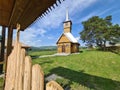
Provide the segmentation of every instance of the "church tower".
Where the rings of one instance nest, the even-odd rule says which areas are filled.
[[[60,37],[59,38],[56,44],[57,44],[57,52],[60,53],[69,53],[67,54],[79,52],[79,45],[80,45],[78,41],[76,39],[72,34],[71,32],[72,28],[72,24],[71,20],[69,20],[68,10],[66,10],[66,19],[64,23],[63,22],[63,26],[64,30],[62,31],[64,31]]]
[[[66,20],[63,25],[65,26],[63,26],[64,28],[64,33],[66,33],[70,32],[71,34],[72,24],[71,20],[69,20],[69,14],[67,9],[66,11]]]

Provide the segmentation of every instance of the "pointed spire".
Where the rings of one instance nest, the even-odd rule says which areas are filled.
[[[67,6],[66,13],[66,21],[69,21],[69,17],[68,8]]]

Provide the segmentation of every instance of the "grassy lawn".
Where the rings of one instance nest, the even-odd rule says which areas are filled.
[[[3,78],[0,78],[0,90],[3,90],[3,86],[4,82]]]
[[[52,50],[54,51],[50,50],[52,51],[29,51],[28,54],[33,57],[36,57],[44,55],[51,55],[56,53],[56,51]]]
[[[63,77],[64,79],[60,81],[59,79],[58,82],[60,83],[64,83],[68,84],[71,88],[71,90],[120,90],[120,56],[116,54],[110,52],[94,51],[83,51],[83,52],[79,54],[75,54],[67,56],[61,56],[42,58],[37,58],[32,60],[33,64],[40,64],[44,71],[46,77],[47,76],[52,74],[56,74],[59,76]],[[51,54],[56,52],[54,51],[50,51],[49,53],[46,51],[44,52],[31,52],[30,55],[43,55],[43,53],[48,54],[50,53]]]

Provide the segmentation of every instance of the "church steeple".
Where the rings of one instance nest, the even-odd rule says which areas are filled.
[[[67,8],[66,11],[66,21],[69,21],[69,13]]]
[[[67,8],[66,11],[66,19],[64,23],[64,33],[66,33],[71,32],[72,24],[71,20],[69,20],[69,13]]]

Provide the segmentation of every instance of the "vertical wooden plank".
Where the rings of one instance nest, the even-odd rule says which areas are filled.
[[[18,82],[19,75],[20,71],[19,73],[20,65],[20,58],[21,54],[20,56],[21,48],[21,47],[19,43],[18,44],[17,52],[15,53],[17,53],[16,56],[17,57],[16,60],[16,68],[15,81],[14,88],[15,86],[14,90],[17,90],[19,81]]]
[[[1,45],[1,49],[0,62],[3,62],[4,60],[4,55],[5,43],[5,31],[6,31],[4,26],[2,26],[2,32]],[[3,71],[3,64],[1,64],[0,67],[0,73],[4,72]]]
[[[41,65],[35,64],[37,65],[33,65],[32,70],[32,90],[44,90],[44,74],[40,66]]]
[[[25,58],[25,62],[24,73],[24,80],[23,84],[24,82],[23,89],[24,90],[31,90],[31,78],[32,70],[31,57],[30,56],[26,56]]]
[[[21,54],[20,58],[21,56],[20,63],[20,68],[19,73],[20,71],[19,75],[20,75],[18,79],[19,83],[18,84],[18,89],[16,90],[23,90],[23,84],[24,72],[24,67],[25,55],[26,52],[25,49],[23,49],[21,50]]]
[[[6,71],[7,71],[5,79],[5,86],[4,90],[14,90],[15,80],[16,70],[16,66],[17,56],[16,58],[17,54],[16,51],[17,53],[18,44],[16,43],[14,48],[12,52],[8,58],[7,62],[8,60],[7,65]]]
[[[14,90],[22,90],[23,89],[22,85],[23,87],[22,83],[23,85],[22,81],[23,77],[23,69],[24,65],[23,67],[23,62],[25,58],[25,50],[23,49],[21,49],[21,45],[19,42],[17,52],[17,57],[16,61],[17,59],[16,64],[16,71],[15,82],[15,86],[14,84],[15,88]]]
[[[46,90],[64,90],[58,83],[54,81],[49,81],[51,82],[48,82],[46,86]]]

